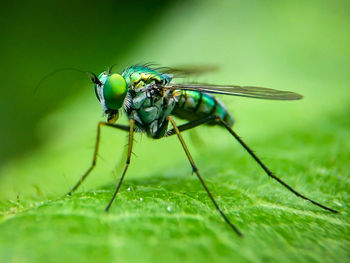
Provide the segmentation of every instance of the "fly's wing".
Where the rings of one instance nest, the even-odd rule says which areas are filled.
[[[267,88],[250,86],[223,85],[203,84],[173,84],[162,87],[165,89],[178,90],[184,90],[197,91],[207,93],[220,94],[238,96],[253,98],[261,99],[276,100],[298,100],[302,98],[302,95],[293,92],[276,90]]]
[[[174,78],[178,78],[187,77],[192,75],[194,76],[204,74],[210,72],[214,72],[218,70],[218,67],[214,66],[206,65],[202,66],[186,66],[177,68],[167,67],[162,67],[156,68],[156,70],[164,74],[168,74],[173,76]]]

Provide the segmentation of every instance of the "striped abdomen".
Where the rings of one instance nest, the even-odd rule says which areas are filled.
[[[176,116],[181,118],[186,119],[191,121],[200,119],[208,116],[215,115],[220,116],[225,122],[231,126],[233,125],[234,121],[232,116],[225,106],[220,100],[209,94],[196,91],[185,91],[181,90],[181,95],[178,96],[178,101],[172,113]],[[216,123],[209,123],[209,125],[213,125]]]

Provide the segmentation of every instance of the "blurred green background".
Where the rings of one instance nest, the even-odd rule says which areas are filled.
[[[4,0],[2,4],[0,15],[2,40],[0,44],[1,59],[0,66],[3,77],[1,103],[1,118],[4,124],[1,130],[1,138],[6,138],[2,143],[0,150],[0,163],[20,155],[24,155],[41,144],[43,140],[37,134],[35,129],[40,119],[49,114],[55,108],[62,104],[65,98],[76,95],[79,91],[86,90],[88,81],[84,82],[85,77],[75,73],[62,73],[51,78],[34,94],[35,88],[41,79],[51,72],[60,68],[72,67],[97,72],[101,71],[109,65],[126,60],[142,38],[151,33],[148,29],[153,26],[165,8],[169,7],[169,1],[137,1],[130,4],[125,1],[105,1],[101,3],[94,1],[21,1],[14,2]],[[73,88],[73,83],[81,83]]]
[[[213,261],[238,262],[345,262],[350,258],[349,198],[350,180],[349,136],[350,30],[349,1],[209,1],[202,1],[36,1],[2,2],[0,18],[2,39],[0,43],[2,80],[1,113],[2,120],[0,158],[0,262],[141,262]],[[109,216],[102,212],[114,188],[114,183],[121,173],[126,134],[106,129],[102,132],[102,144],[97,168],[81,188],[81,192],[69,199],[60,197],[72,187],[91,162],[97,122],[103,120],[101,109],[88,78],[82,74],[71,72],[60,73],[44,81],[35,95],[34,90],[41,78],[60,67],[74,67],[99,73],[112,64],[117,64],[115,70],[120,71],[128,65],[153,61],[163,66],[200,65],[218,65],[219,71],[186,80],[223,84],[255,85],[298,92],[305,96],[301,102],[279,102],[227,97],[220,97],[236,117],[235,129],[278,175],[305,194],[341,211],[340,215],[332,215],[296,198],[266,177],[226,132],[219,128],[199,128],[197,134],[203,145],[199,148],[190,132],[185,135],[198,166],[220,204],[231,219],[247,236],[241,241],[223,223],[195,178],[190,176],[190,167],[175,137],[154,141],[138,134],[136,138],[133,160],[125,183]]]

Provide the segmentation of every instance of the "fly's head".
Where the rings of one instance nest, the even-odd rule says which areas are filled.
[[[98,77],[94,76],[90,77],[95,85],[95,93],[97,98],[101,104],[103,111],[108,117],[108,123],[112,123],[116,122],[119,116],[119,110],[123,105],[125,98],[127,94],[127,84],[124,78],[119,74],[113,73],[112,75],[109,70],[101,73]]]

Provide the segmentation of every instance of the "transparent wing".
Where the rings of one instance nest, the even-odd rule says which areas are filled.
[[[203,84],[174,84],[162,87],[166,89],[179,90],[185,90],[198,91],[208,93],[229,95],[247,97],[260,99],[279,100],[298,100],[302,98],[302,95],[293,92],[276,90],[267,88],[250,86],[223,85]]]
[[[173,75],[173,77],[178,78],[186,77],[191,75],[195,75],[193,76],[204,74],[210,72],[214,72],[218,70],[218,66],[207,65],[203,65],[205,66],[185,66],[177,68],[167,67],[160,67],[156,68],[156,70],[162,73],[169,74]]]

